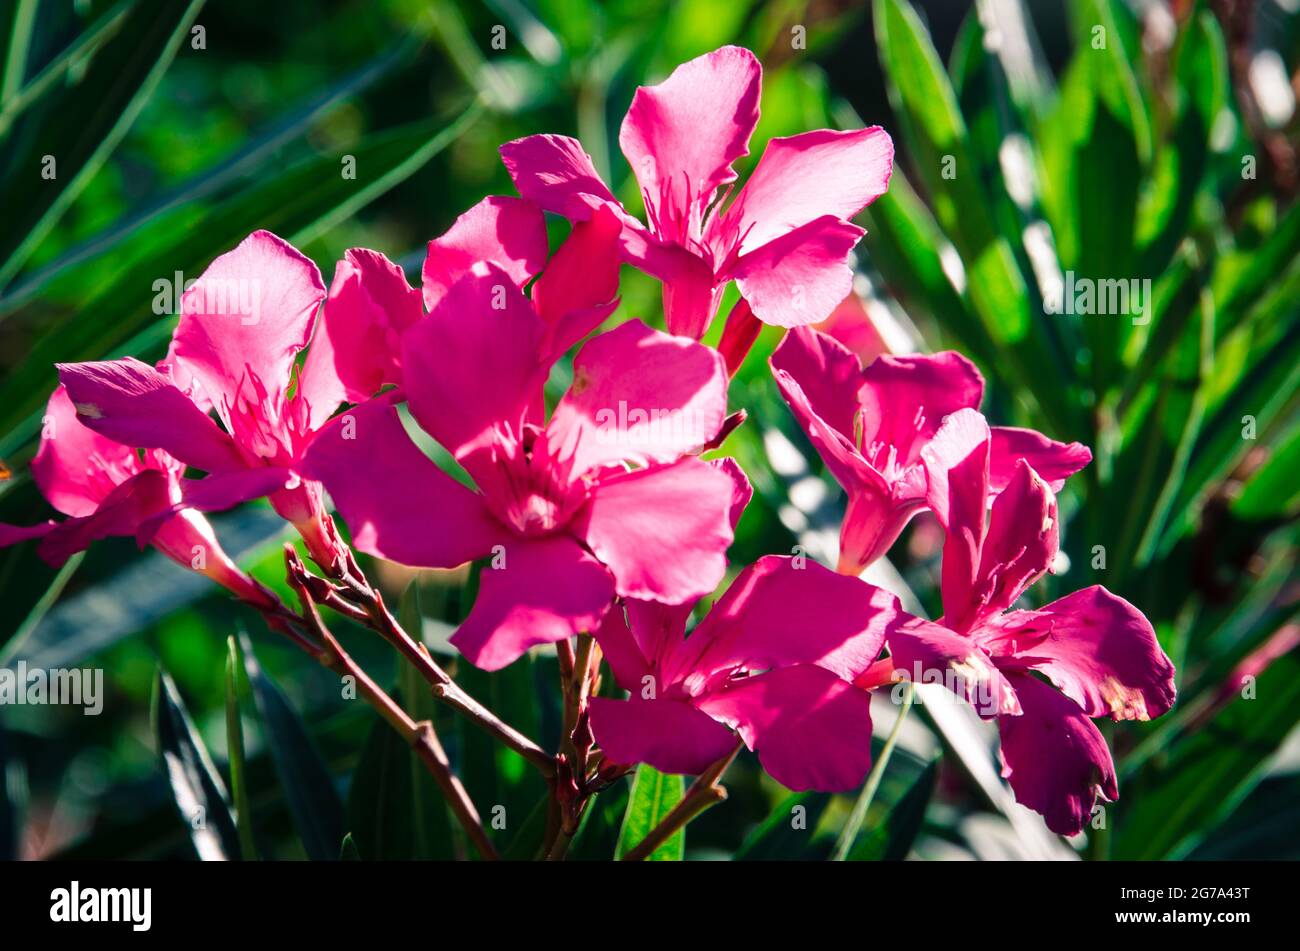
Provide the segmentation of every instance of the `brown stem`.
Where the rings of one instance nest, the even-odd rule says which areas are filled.
[[[555,773],[555,759],[535,742],[499,718],[461,688],[430,655],[427,649],[407,632],[387,608],[379,591],[370,585],[350,554],[342,578],[346,587],[341,591],[326,581],[308,574],[304,582],[314,601],[335,609],[379,633],[415,668],[430,686],[433,696],[461,714],[535,766],[547,778]]]
[[[303,612],[298,621],[307,625],[320,643],[311,651],[318,661],[340,675],[354,678],[360,694],[412,747],[431,774],[469,838],[483,859],[496,861],[499,857],[465,788],[451,770],[450,763],[433,727],[428,721],[416,722],[349,656],[325,625],[301,576],[306,570],[291,546],[285,546],[289,582],[299,597]]]
[[[649,832],[641,842],[622,856],[622,861],[642,861],[648,857],[688,823],[709,808],[727,798],[726,790],[717,783],[738,754],[742,742],[738,739],[733,749],[697,778],[681,801]]]

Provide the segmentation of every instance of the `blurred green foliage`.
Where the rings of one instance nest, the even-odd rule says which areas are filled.
[[[1295,857],[1300,851],[1294,727],[1298,718],[1296,514],[1300,507],[1300,213],[1294,203],[1295,117],[1281,130],[1263,121],[1240,67],[1256,47],[1271,48],[1295,71],[1300,37],[1294,17],[1263,20],[1245,37],[1204,3],[1177,3],[1178,16],[1138,15],[1120,0],[989,0],[976,5],[726,0],[536,0],[232,3],[84,0],[72,4],[9,0],[0,35],[0,455],[15,476],[0,484],[0,521],[28,523],[50,514],[27,475],[56,361],[162,355],[173,321],[154,314],[155,281],[194,276],[251,230],[267,227],[296,243],[329,274],[346,247],[376,247],[417,274],[425,243],[483,195],[511,191],[495,146],[535,131],[577,135],[630,209],[640,200],[617,145],[618,124],[637,84],[658,81],[678,63],[727,42],[750,46],[765,63],[761,121],[742,178],[770,138],[814,128],[882,124],[895,136],[899,158],[889,192],[860,216],[869,233],[858,256],[864,309],[926,349],[956,347],[976,360],[990,384],[984,410],[996,423],[1032,426],[1092,446],[1096,460],[1062,495],[1066,568],[1036,589],[1041,599],[1100,582],[1143,608],[1179,669],[1180,704],[1157,723],[1110,725],[1123,796],[1075,847],[1091,858]],[[368,708],[339,698],[338,683],[197,577],[114,539],[55,574],[26,545],[0,552],[0,664],[103,667],[108,692],[102,717],[58,707],[0,708],[0,856],[165,857],[221,852],[269,857],[446,857],[466,853],[428,779]],[[890,763],[852,858],[1039,855],[1048,850],[995,784],[991,741],[920,710]],[[740,460],[757,489],[731,554],[737,566],[835,530],[843,501],[828,478],[820,495],[791,489],[821,468],[773,388],[765,362],[780,335],[768,327],[732,387],[731,402],[751,415],[722,449]],[[826,858],[852,804],[848,797],[788,796],[744,754],[727,776],[731,798],[688,827],[686,857]],[[432,706],[375,638],[338,619],[346,647],[438,727],[475,801],[506,808],[501,851],[525,857],[539,838],[544,787],[520,759]],[[495,711],[554,749],[559,730],[556,660],[543,654],[491,675],[460,665],[456,678]],[[646,768],[597,800],[572,845],[572,858],[609,858],[672,792]],[[404,609],[436,650],[467,607],[466,576],[366,565],[394,599],[413,581]],[[1047,312],[1064,273],[1088,280],[1151,280],[1146,319]],[[216,519],[225,548],[280,593],[282,524],[261,506]],[[919,519],[891,553],[897,589],[939,612],[933,527]],[[619,314],[658,319],[658,287],[626,269]],[[205,831],[176,812],[178,781],[210,812]],[[57,177],[39,175],[52,154]]]

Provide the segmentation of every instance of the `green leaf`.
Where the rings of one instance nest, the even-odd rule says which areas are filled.
[[[28,319],[39,320],[42,334],[22,363],[0,381],[0,453],[9,455],[39,433],[40,411],[56,381],[54,362],[97,359],[120,354],[133,335],[145,328],[154,328],[157,348],[165,347],[167,325],[152,312],[153,287],[161,274],[198,275],[218,256],[258,228],[270,230],[301,246],[329,230],[421,168],[475,120],[482,110],[472,107],[447,126],[430,119],[372,135],[346,150],[316,155],[269,174],[263,171],[232,186],[209,202],[195,202],[161,216],[126,245],[112,249],[116,276],[89,295],[74,275],[44,289],[39,308],[34,306]],[[343,152],[356,158],[357,180],[344,179],[339,170]],[[81,315],[94,312],[95,320],[81,319]]]
[[[998,232],[977,172],[979,165],[954,92],[933,45],[913,7],[902,0],[875,0],[873,7],[877,41],[887,77],[890,100],[899,119],[902,132],[938,222],[959,253],[964,268],[969,300],[999,360],[1028,397],[1033,397],[1057,434],[1082,433],[1082,424],[1065,398],[1066,365],[1035,327],[1036,291],[1025,279],[1005,238]]]
[[[32,667],[49,669],[74,666],[188,606],[221,590],[203,575],[183,569],[158,552],[151,550],[108,578],[54,604],[41,618],[10,659],[24,659]],[[242,562],[286,535],[288,528],[284,520],[268,508],[248,507],[212,519],[223,546],[235,562]]]
[[[1124,779],[1124,799],[1108,809],[1116,818],[1112,858],[1124,860],[1180,859],[1201,843],[1209,830],[1226,818],[1264,776],[1271,757],[1294,727],[1296,706],[1300,701],[1300,656],[1293,651],[1273,661],[1257,678],[1253,700],[1240,696],[1238,684],[1227,684],[1229,703],[1208,721],[1166,744],[1166,755],[1138,776]]]
[[[886,790],[882,790],[876,801],[887,806],[883,814],[873,821],[866,832],[859,835],[847,857],[848,861],[901,861],[906,857],[923,824],[927,808],[934,791],[938,767],[938,760],[927,765],[905,788],[901,796],[891,800]]]
[[[684,785],[682,776],[661,773],[648,765],[642,763],[636,771],[615,854],[616,859],[635,848],[684,797]],[[647,861],[681,861],[684,855],[685,831],[683,827],[647,857]]]
[[[599,793],[584,814],[565,856],[569,861],[608,861],[609,857],[617,852],[622,822],[628,806],[630,781],[621,780],[614,785]]]
[[[233,635],[227,638],[226,679],[226,728],[230,775],[240,847],[240,855],[245,860],[255,860],[258,856],[253,834],[252,811],[247,789],[246,768],[239,694],[239,673],[243,667],[238,643]]]
[[[412,857],[422,860],[451,858],[454,850],[454,835],[451,817],[443,794],[416,754],[407,749],[411,779],[411,794],[406,809],[411,814]],[[441,732],[439,720],[444,711],[434,699],[429,687],[412,664],[400,661],[398,694],[407,711],[416,722],[431,721]],[[424,624],[418,581],[411,581],[399,602],[399,620],[404,629],[419,640]]]
[[[344,837],[340,850],[339,860],[343,861],[360,861],[361,857],[351,833],[347,833]]]
[[[413,822],[415,801],[413,796],[411,752],[409,747],[390,725],[376,716],[354,772],[347,803],[347,817],[349,833],[361,858],[365,860],[409,860],[416,857]]]
[[[820,819],[832,799],[828,793],[804,792],[791,795],[782,800],[759,826],[751,831],[733,857],[735,861],[808,860],[825,858],[824,850],[814,849],[813,836]]]
[[[191,841],[202,860],[227,860],[239,856],[239,837],[229,809],[225,787],[206,748],[193,724],[177,689],[170,676],[160,669],[154,687],[153,723],[160,759],[181,819],[187,824]]]
[[[1114,477],[1106,487],[1107,500],[1093,511],[1095,540],[1110,551],[1108,570],[1122,591],[1131,569],[1145,567],[1154,557],[1184,477],[1202,421],[1205,405],[1205,381],[1212,358],[1214,317],[1209,294],[1202,294],[1194,318],[1161,370],[1160,377],[1147,388],[1141,402],[1124,422],[1124,447],[1116,464]],[[1122,511],[1117,533],[1112,530],[1111,515]]]
[[[305,727],[280,690],[262,670],[247,634],[241,631],[239,638],[245,668],[263,728],[288,805],[308,857],[317,861],[335,860],[344,834],[343,806],[334,782]]]
[[[1300,427],[1296,427],[1280,445],[1275,445],[1267,461],[1249,479],[1238,496],[1232,502],[1232,513],[1240,518],[1259,520],[1294,517],[1300,510],[1300,480],[1296,477],[1300,469]]]
[[[17,782],[16,774],[19,767],[17,761],[11,759],[10,749],[11,743],[10,735],[0,721],[0,861],[10,861],[18,859],[19,833],[21,826],[21,814],[18,798],[14,793]]]
[[[198,0],[186,4],[160,0],[137,0],[120,30],[95,51],[86,65],[76,70],[75,81],[51,85],[25,111],[0,142],[0,205],[6,208],[6,226],[0,236],[0,289],[6,286],[120,142],[160,82],[203,4]],[[47,156],[55,160],[54,177],[43,176]]]

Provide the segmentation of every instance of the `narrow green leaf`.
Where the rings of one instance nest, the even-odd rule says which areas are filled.
[[[199,202],[176,209],[148,225],[128,246],[114,249],[115,276],[89,297],[77,281],[67,277],[44,289],[41,305],[21,314],[22,319],[39,320],[41,334],[22,363],[0,381],[0,428],[8,456],[39,433],[40,409],[56,383],[54,362],[99,359],[115,353],[143,327],[160,328],[159,349],[165,346],[165,325],[152,311],[152,288],[160,273],[199,274],[219,255],[260,227],[270,230],[301,246],[341,222],[422,167],[475,120],[482,110],[472,107],[447,126],[428,120],[374,134],[346,151],[356,159],[357,180],[347,180],[339,173],[341,152],[313,156],[284,169],[236,183],[207,203]],[[94,311],[96,320],[77,320],[78,314]],[[8,296],[0,311],[13,305]]]
[[[179,815],[188,827],[190,838],[200,858],[204,860],[227,860],[239,856],[239,837],[228,807],[226,790],[208,752],[192,722],[178,691],[170,676],[160,669],[154,687],[153,722],[160,757]]]
[[[804,792],[791,795],[782,800],[759,826],[750,832],[734,856],[735,861],[808,860],[826,857],[814,848],[813,835],[820,819],[832,799],[828,793]]]
[[[36,105],[26,111],[3,141],[7,148],[21,141],[22,148],[8,148],[9,154],[0,163],[0,204],[8,209],[6,227],[0,234],[0,288],[6,286],[117,146],[159,84],[204,2],[198,0],[186,4],[155,0],[137,0],[120,32],[98,49],[75,83],[52,85]],[[54,175],[45,174],[48,158],[55,160]]]
[[[905,789],[903,795],[891,802],[882,793],[876,802],[886,805],[884,812],[872,823],[867,831],[859,835],[847,857],[848,861],[900,861],[905,858],[922,827],[929,802],[933,794],[939,765],[937,760],[925,767]]]
[[[407,751],[411,780],[411,796],[406,808],[411,815],[413,857],[417,859],[443,859],[452,857],[454,849],[454,836],[451,817],[441,790],[412,750]],[[429,687],[412,664],[400,660],[399,695],[408,713],[418,722],[428,721],[436,723],[442,712],[431,694]],[[424,624],[418,579],[409,584],[399,603],[399,620],[405,630],[419,640]]]
[[[391,726],[376,716],[354,772],[347,802],[348,827],[358,853],[365,860],[408,860],[416,857],[414,848],[412,770],[410,749]]]
[[[226,727],[231,785],[240,845],[240,855],[245,860],[256,860],[258,856],[253,833],[252,809],[249,801],[239,693],[239,676],[242,666],[238,641],[231,635],[227,640],[226,679]]]
[[[636,847],[684,797],[684,785],[682,776],[662,773],[643,763],[637,768],[615,855],[616,859]],[[650,855],[647,861],[679,861],[684,857],[685,829],[680,829]]]
[[[351,833],[347,833],[344,837],[340,850],[339,860],[343,861],[360,861],[361,857]]]
[[[241,631],[239,638],[245,668],[265,735],[294,821],[308,856],[314,860],[335,860],[344,834],[343,806],[333,779],[316,749],[307,730],[280,690],[262,670],[247,634]]]
[[[1300,694],[1300,657],[1294,651],[1275,660],[1257,679],[1252,698],[1240,696],[1238,684],[1229,684],[1228,704],[1210,720],[1165,746],[1165,753],[1138,776],[1126,779],[1123,801],[1108,809],[1115,817],[1112,858],[1126,860],[1180,859],[1203,841],[1206,833],[1231,813],[1264,776],[1271,757],[1292,730]]]

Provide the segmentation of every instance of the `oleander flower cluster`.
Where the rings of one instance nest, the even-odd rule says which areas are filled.
[[[761,66],[750,51],[728,46],[693,60],[634,96],[618,137],[643,199],[644,221],[620,204],[577,139],[544,133],[504,144],[499,151],[519,195],[485,197],[429,244],[418,287],[382,252],[355,248],[336,264],[328,289],[314,263],[281,238],[260,230],[215,260],[184,294],[168,354],[154,365],[133,358],[61,365],[31,475],[62,520],[0,530],[2,544],[35,539],[40,556],[55,565],[105,536],[130,536],[274,615],[278,598],[225,554],[206,514],[262,497],[296,530],[327,585],[356,578],[355,551],[420,568],[481,564],[475,601],[451,642],[468,663],[493,671],[546,644],[571,660],[581,638],[621,689],[580,694],[561,758],[574,796],[636,764],[699,775],[743,745],[788,789],[846,791],[861,785],[871,766],[872,707],[900,677],[922,682],[934,674],[999,730],[1003,774],[1018,797],[1060,834],[1080,832],[1098,797],[1117,798],[1115,766],[1095,719],[1151,719],[1174,703],[1174,670],[1141,611],[1098,585],[1035,608],[1018,606],[1023,594],[1058,563],[1057,491],[1092,459],[1088,448],[1024,429],[991,426],[980,412],[984,380],[960,354],[884,355],[867,364],[816,326],[851,292],[853,249],[864,233],[851,219],[888,188],[894,148],[883,129],[819,130],[771,141],[743,185],[735,172],[759,120]],[[704,610],[728,574],[728,550],[752,489],[740,464],[717,451],[745,414],[728,403],[728,385],[764,324],[788,329],[769,363],[780,395],[847,498],[836,569],[776,553],[733,568],[734,581]],[[942,618],[924,620],[860,577],[923,511],[942,526]],[[662,283],[663,329],[619,313],[620,268],[635,267]],[[739,293],[716,348],[702,343],[732,282]],[[545,397],[552,370],[572,354],[572,380],[557,401]],[[551,252],[545,214],[567,220],[567,237]]]

